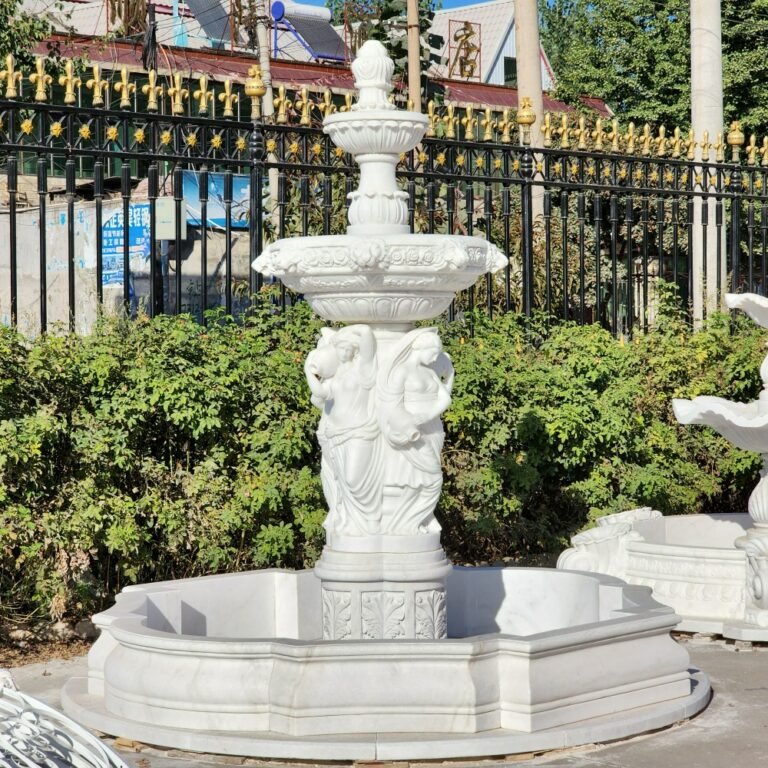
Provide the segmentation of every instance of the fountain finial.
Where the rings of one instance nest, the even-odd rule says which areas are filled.
[[[361,46],[356,57],[351,66],[355,79],[355,85],[359,92],[358,100],[356,104],[351,107],[353,111],[376,109],[392,110],[396,107],[388,101],[388,97],[392,90],[392,76],[394,72],[394,63],[381,43],[374,40],[369,40]]]

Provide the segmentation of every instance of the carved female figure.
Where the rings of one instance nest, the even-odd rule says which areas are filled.
[[[372,330],[366,325],[351,325],[339,330],[323,329],[318,347],[309,354],[305,363],[305,374],[311,390],[313,404],[323,411],[317,431],[322,453],[321,477],[329,511],[324,526],[329,533],[354,536],[379,533],[381,487],[379,464],[379,427],[374,410],[375,362],[376,345]]]
[[[388,365],[382,367],[379,376],[381,423],[384,450],[383,527],[390,534],[411,534],[436,532],[441,529],[433,513],[439,497],[442,484],[441,456],[444,434],[440,417],[450,404],[454,372],[450,359],[443,351],[435,328],[411,330],[397,346]]]

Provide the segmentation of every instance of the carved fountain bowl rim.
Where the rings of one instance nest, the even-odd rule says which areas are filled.
[[[361,109],[347,112],[336,112],[324,118],[323,123],[324,133],[330,127],[334,128],[350,123],[364,122],[374,128],[383,123],[392,124],[428,126],[429,118],[426,114],[395,109]]]
[[[468,236],[424,235],[404,234],[362,237],[350,235],[291,238],[273,243],[254,262],[254,268],[268,277],[278,277],[292,290],[303,294],[317,313],[328,320],[343,322],[412,322],[434,318],[446,310],[457,292],[469,287],[484,273],[501,269],[507,262],[497,248],[484,239]]]

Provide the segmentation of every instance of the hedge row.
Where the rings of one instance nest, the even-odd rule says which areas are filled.
[[[33,614],[75,618],[103,607],[125,584],[265,566],[309,567],[321,552],[324,505],[318,476],[319,454],[314,435],[318,411],[311,407],[301,365],[321,327],[304,303],[281,313],[261,308],[243,325],[216,315],[205,328],[187,317],[104,321],[90,336],[51,335],[29,342],[8,329],[0,330],[0,618]],[[765,335],[746,321],[715,315],[703,331],[693,334],[673,312],[662,314],[658,330],[629,342],[616,341],[600,328],[525,322],[515,315],[474,319],[474,336],[459,322],[441,329],[456,368],[453,406],[446,415],[445,484],[438,512],[448,553],[458,562],[473,562],[560,549],[569,536],[600,514],[646,504],[668,513],[742,510],[760,464],[756,456],[734,449],[708,429],[678,427],[671,414],[670,398],[714,392],[739,401],[757,397]]]

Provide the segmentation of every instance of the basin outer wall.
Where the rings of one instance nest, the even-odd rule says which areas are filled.
[[[226,733],[260,732],[297,737],[367,733],[478,733],[501,729],[528,733],[691,696],[688,654],[669,636],[678,619],[673,612],[650,599],[648,589],[627,586],[610,577],[542,570],[534,578],[552,582],[550,590],[571,580],[583,580],[585,588],[602,593],[603,614],[598,621],[519,637],[504,631],[448,640],[336,641],[196,637],[148,628],[145,611],[154,587],[149,586],[142,602],[140,587],[132,590],[113,608],[98,617],[103,633],[92,653],[88,694],[112,719],[164,728]],[[467,586],[492,575],[492,568],[473,574],[472,569],[454,569],[450,582],[467,581]],[[510,589],[510,598],[515,604],[514,570],[524,585],[527,569],[508,569],[501,575]],[[317,596],[317,583],[304,572],[293,581]],[[272,579],[260,579],[264,586],[291,582],[290,574],[274,572]],[[87,724],[103,729],[96,714]]]

